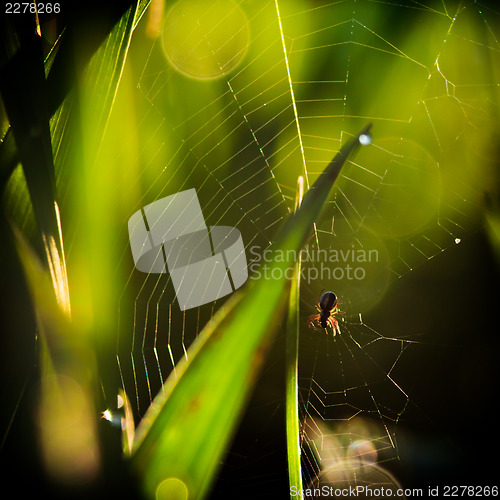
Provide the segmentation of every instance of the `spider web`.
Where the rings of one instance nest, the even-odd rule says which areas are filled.
[[[495,117],[498,87],[498,13],[479,3],[345,2],[272,1],[231,3],[231,9],[242,11],[248,24],[236,33],[248,29],[248,46],[236,48],[232,58],[243,60],[225,75],[227,59],[219,64],[220,78],[202,80],[181,75],[165,58],[161,38],[148,38],[145,33],[159,29],[163,23],[152,8],[135,38],[131,52],[131,67],[140,151],[137,183],[129,188],[135,193],[136,205],[130,207],[130,214],[154,200],[195,187],[207,223],[237,227],[242,235],[249,262],[250,280],[263,270],[261,256],[271,247],[275,231],[294,208],[297,179],[301,174],[308,188],[346,140],[369,122],[373,123],[373,142],[345,166],[306,247],[301,295],[304,327],[320,289],[334,289],[341,299],[340,332],[335,338],[304,328],[301,339],[300,388],[302,451],[305,481],[317,484],[317,473],[348,457],[384,464],[399,456],[397,429],[409,410],[417,406],[398,370],[423,344],[418,330],[408,327],[393,334],[365,319],[383,299],[391,283],[454,247],[476,231],[495,153],[490,145]],[[180,313],[170,276],[135,272],[128,247],[120,264],[132,270],[120,300],[116,356],[122,385],[140,419],[172,370],[224,299]],[[363,275],[363,279],[348,277],[348,265]],[[215,60],[222,51],[207,43]],[[275,415],[282,402],[273,401],[271,415]],[[258,441],[263,455],[270,446]],[[263,474],[257,483],[274,480]]]

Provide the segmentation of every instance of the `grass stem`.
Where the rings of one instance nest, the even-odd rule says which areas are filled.
[[[302,490],[302,481],[300,451],[300,437],[298,403],[298,366],[299,344],[299,312],[300,290],[300,280],[301,262],[299,253],[299,258],[295,265],[291,286],[287,320],[286,341],[286,426],[289,485],[298,491]],[[301,204],[303,192],[303,178],[299,176],[296,197],[296,210]]]

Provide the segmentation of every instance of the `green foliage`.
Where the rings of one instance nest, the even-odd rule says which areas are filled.
[[[14,231],[4,235],[16,246],[35,317],[40,358],[40,384],[37,413],[43,462],[51,475],[65,482],[92,479],[98,472],[100,455],[97,429],[99,388],[95,345],[103,339],[114,341],[110,305],[122,291],[120,277],[112,276],[111,264],[116,258],[108,231],[115,218],[124,221],[129,207],[111,188],[122,165],[113,162],[114,150],[105,141],[120,82],[127,77],[125,65],[134,31],[151,0],[127,0],[105,8],[94,0],[85,10],[66,16],[64,29],[44,58],[44,47],[33,16],[10,20],[2,26],[0,90],[6,115],[4,136],[0,145],[0,180],[4,194],[4,211]],[[271,264],[269,271],[283,278],[250,282],[228,300],[198,336],[171,375],[134,432],[132,411],[125,392],[120,392],[126,408],[123,430],[123,449],[149,498],[202,498],[208,494],[279,325],[287,323],[286,384],[287,437],[290,485],[301,488],[297,379],[300,283],[300,264],[285,259]],[[369,186],[368,178],[385,179],[378,196],[368,198],[371,206],[381,218],[368,218],[371,230],[387,238],[416,234],[441,210],[440,217],[446,220],[458,188],[468,190],[473,181],[487,186],[486,162],[477,152],[491,149],[489,135],[471,124],[478,122],[489,132],[498,118],[468,110],[470,117],[451,99],[430,99],[423,101],[432,113],[431,131],[425,118],[416,119],[410,142],[401,139],[401,120],[391,118],[393,109],[408,110],[421,100],[422,89],[412,84],[425,72],[424,63],[414,64],[406,75],[399,65],[385,75],[388,84],[366,85],[366,74],[378,75],[379,58],[366,65],[351,65],[349,91],[359,98],[352,116],[387,116],[376,125],[387,137],[371,150],[372,169],[381,176],[359,171],[358,185]],[[308,239],[340,171],[358,149],[360,135],[369,133],[369,126],[348,141],[308,191],[299,207],[274,238],[273,249],[284,256],[296,255]],[[427,29],[425,22],[417,28],[423,32],[407,42],[406,51],[436,70],[425,78],[435,85],[449,86],[438,65],[417,52]],[[500,255],[500,221],[498,206],[485,212],[494,255]],[[459,80],[465,67],[448,47],[441,54],[440,64]],[[187,116],[193,115],[213,89],[195,96],[191,81],[178,80],[192,91]],[[283,70],[273,63],[273,75],[252,66],[254,80],[268,77],[270,88]],[[432,155],[420,145],[434,142],[434,137],[451,137],[449,146],[436,145]],[[310,80],[308,65],[295,61],[296,80]],[[388,170],[394,151],[407,160],[406,168]],[[310,51],[299,45],[309,38],[294,34],[295,59]],[[367,198],[362,189],[350,198],[355,212]],[[353,50],[362,50],[374,43],[368,30]],[[334,136],[322,124],[308,133],[311,137]],[[79,480],[63,465],[72,460],[80,463]],[[387,57],[386,41],[381,39],[377,58]],[[123,168],[122,185],[127,185],[134,174]],[[462,135],[473,145],[456,147],[455,140]],[[289,282],[284,271],[296,265],[294,279]],[[295,15],[287,27],[302,29]],[[256,108],[262,113],[277,103],[270,102]],[[65,247],[68,233],[72,253],[67,259]],[[375,24],[383,10],[376,11],[369,24]],[[451,46],[469,38],[462,36],[449,41]],[[91,12],[99,8],[100,22],[96,23]],[[472,60],[480,59],[472,50],[464,53]],[[410,185],[410,190],[394,191],[394,186]],[[475,83],[472,98],[484,88]],[[399,55],[403,65],[413,60]],[[471,168],[455,169],[465,161]],[[147,144],[155,153],[161,148]],[[310,150],[326,152],[324,146]],[[475,200],[467,190],[465,198]],[[289,154],[286,148],[276,154]],[[425,169],[418,163],[424,157]],[[122,136],[112,138],[120,144]],[[312,116],[324,114],[315,110]]]
[[[96,474],[99,462],[92,393],[97,377],[89,332],[97,323],[77,321],[88,306],[81,306],[82,282],[73,280],[76,286],[69,286],[58,200],[57,187],[67,189],[68,173],[72,170],[83,177],[82,200],[86,209],[81,221],[83,232],[91,239],[86,214],[90,214],[94,231],[92,174],[99,162],[99,153],[134,28],[148,3],[143,1],[109,13],[107,30],[99,31],[98,43],[83,43],[77,38],[89,28],[89,19],[73,19],[51,50],[44,63],[41,39],[32,18],[12,28],[5,47],[0,86],[10,125],[1,148],[3,176],[7,179],[19,161],[23,172],[10,180],[9,190],[18,189],[17,202],[24,206],[21,212],[33,214],[43,253],[39,258],[19,230],[15,230],[18,251],[37,313],[41,347],[41,389],[39,401],[40,437],[46,469],[56,478],[71,482],[75,473],[90,477]],[[183,484],[190,498],[199,498],[206,494],[253,386],[273,335],[286,310],[289,285],[282,272],[283,279],[251,284],[231,298],[207,326],[190,348],[187,357],[175,370],[140,424],[134,439],[130,406],[126,419],[124,448],[143,478],[145,489],[151,497],[169,495]],[[360,144],[356,136],[345,146],[304,199],[303,207],[287,222],[275,242],[277,250],[299,249],[306,240],[342,165]],[[65,461],[81,463],[80,471],[71,471],[65,467]],[[64,405],[83,417],[78,419],[64,409]],[[72,256],[70,268],[78,262],[78,252]],[[291,262],[275,263],[283,271]],[[91,460],[87,464],[81,457],[86,454]],[[25,93],[17,91],[24,85]]]
[[[106,11],[109,16],[93,31],[93,19],[88,15],[68,15],[68,24],[44,61],[43,42],[34,16],[17,16],[9,21],[5,18],[0,80],[0,89],[9,125],[0,149],[0,167],[4,182],[19,162],[22,168],[9,182],[5,205],[14,225],[15,241],[36,314],[40,357],[40,384],[37,413],[42,456],[46,470],[57,480],[70,483],[90,480],[97,474],[100,462],[96,423],[97,412],[94,404],[97,377],[95,358],[88,334],[79,322],[73,320],[66,261],[56,185],[57,172],[70,172],[80,158],[79,167],[84,170],[92,167],[107,123],[124,64],[133,29],[148,3],[143,1],[137,5],[129,1]],[[23,227],[25,218],[21,214],[33,214],[36,225],[36,233],[23,235],[16,226]],[[78,154],[85,132],[78,111],[85,108],[85,119],[93,134],[86,136],[85,158]],[[15,211],[8,205],[12,189],[17,192]],[[77,88],[84,89],[78,99],[73,98]],[[32,241],[34,249],[39,249],[39,256],[27,241]],[[92,43],[81,43],[85,38]]]
[[[169,498],[169,485],[184,484],[189,498],[203,498],[211,484],[218,464],[227,445],[264,359],[271,339],[286,310],[290,282],[286,279],[284,271],[294,265],[289,250],[298,251],[312,231],[313,223],[326,201],[329,192],[343,165],[360,145],[359,136],[369,132],[368,127],[345,145],[306,194],[300,207],[287,221],[275,240],[276,250],[287,256],[284,261],[271,263],[271,273],[276,269],[281,279],[253,281],[241,291],[236,292],[199,335],[188,351],[187,358],[178,365],[175,375],[171,375],[139,425],[132,453],[132,461],[144,479],[146,491],[154,499],[158,489],[165,498]]]

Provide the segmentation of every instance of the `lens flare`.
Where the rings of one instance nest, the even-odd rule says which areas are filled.
[[[246,53],[249,42],[249,31],[247,18],[244,13],[232,0],[217,0],[209,3],[203,0],[181,0],[172,7],[167,14],[162,34],[162,44],[164,52],[169,62],[176,70],[185,75],[199,80],[215,79],[225,75],[235,69],[242,61]]]

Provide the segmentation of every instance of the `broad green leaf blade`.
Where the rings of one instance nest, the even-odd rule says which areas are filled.
[[[77,86],[53,117],[52,126],[56,168],[61,197],[65,202],[65,220],[68,221],[66,238],[71,241],[72,249],[68,272],[72,283],[73,318],[80,323],[89,340],[103,357],[100,361],[107,364],[104,354],[116,325],[113,316],[109,314],[110,308],[115,307],[116,292],[120,285],[118,277],[113,274],[117,259],[111,240],[116,227],[111,226],[109,214],[113,214],[121,192],[115,186],[122,178],[114,157],[110,158],[106,145],[108,124],[117,93],[117,89],[122,78],[138,11],[136,2],[127,9],[104,42],[95,53],[84,71],[76,71]],[[116,386],[117,382],[112,371],[104,369],[100,377],[104,385]],[[76,48],[76,69],[80,68],[78,52]]]
[[[306,195],[299,209],[286,223],[276,238],[276,247],[286,257],[284,262],[272,262],[271,267],[281,279],[252,281],[245,289],[235,293],[203,330],[189,349],[187,358],[176,368],[177,378],[172,373],[137,428],[131,462],[143,478],[145,491],[150,498],[172,498],[181,491],[185,498],[200,499],[206,495],[212,483],[220,461],[232,435],[266,354],[277,325],[285,315],[289,284],[284,271],[294,265],[290,250],[298,251],[305,242],[343,165],[360,145],[359,136],[368,134],[368,126],[343,147]]]

